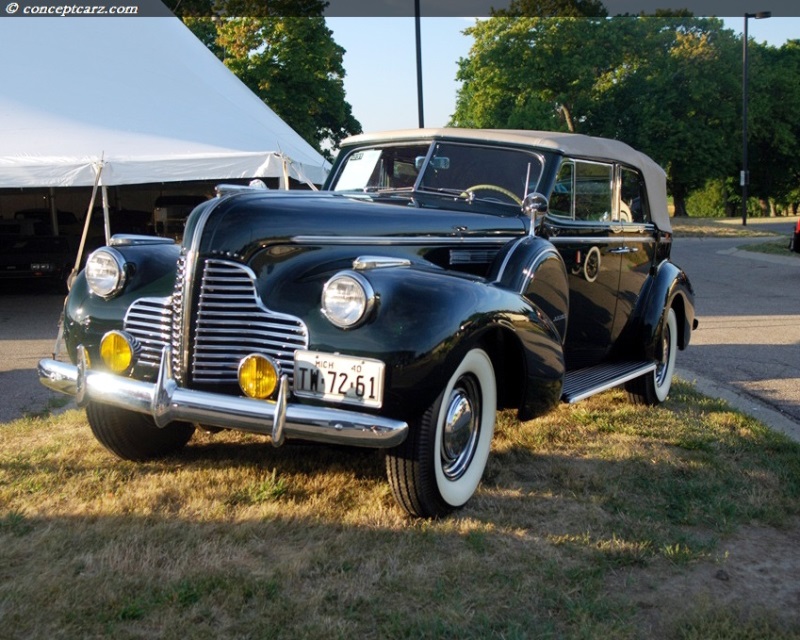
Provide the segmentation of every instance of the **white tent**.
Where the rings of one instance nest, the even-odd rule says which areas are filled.
[[[3,63],[0,67],[0,188],[91,186],[109,186],[182,181],[264,177],[293,178],[299,181],[322,184],[329,168],[326,160],[238,80],[177,18],[46,18],[0,18],[0,50]]]

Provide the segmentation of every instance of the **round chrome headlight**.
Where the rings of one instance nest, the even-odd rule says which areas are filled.
[[[354,272],[344,272],[336,275],[325,284],[322,295],[322,311],[329,321],[338,327],[345,329],[356,327],[366,319],[375,302],[375,294],[369,282],[362,276]]]
[[[125,283],[125,260],[119,252],[111,248],[106,247],[94,251],[88,259],[85,269],[85,276],[90,289],[94,294],[106,298],[112,297],[122,289]]]

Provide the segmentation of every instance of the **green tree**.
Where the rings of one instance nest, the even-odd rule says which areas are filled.
[[[556,129],[619,138],[648,153],[665,168],[678,215],[685,215],[685,198],[692,189],[703,186],[708,178],[730,174],[735,159],[730,143],[737,115],[736,39],[731,31],[723,30],[721,20],[678,17],[558,18],[494,18],[478,22],[465,31],[475,39],[468,58],[460,60],[458,76],[462,83],[452,121],[454,125],[496,128]]]
[[[610,77],[619,66],[613,39],[609,38],[608,28],[612,23],[602,18],[518,18],[497,17],[477,22],[464,32],[475,39],[468,58],[460,60],[457,78],[463,83],[458,95],[452,122],[457,125],[491,128],[537,128],[570,131],[587,130],[586,123],[596,86]]]
[[[730,177],[737,170],[738,146],[732,143],[740,129],[740,43],[731,30],[724,29],[720,20],[683,17],[638,19],[633,22],[640,50],[639,69],[609,91],[605,106],[606,122],[596,124],[598,134],[627,140],[656,159],[667,171],[668,184],[675,206],[675,215],[687,216],[686,199],[692,190],[703,187],[709,179]]]
[[[495,10],[492,15],[498,17],[604,17],[608,15],[602,0],[511,0],[508,9]]]
[[[800,137],[800,40],[792,40],[778,48],[762,44],[750,43],[750,75],[748,120],[749,142],[749,168],[751,173],[750,192],[763,203],[762,207],[774,215],[777,205],[795,210],[800,182],[800,156],[797,152],[797,141]]]

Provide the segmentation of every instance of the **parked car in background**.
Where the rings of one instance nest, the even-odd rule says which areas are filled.
[[[52,218],[52,214],[50,210],[45,208],[31,208],[14,212],[14,220],[29,220],[35,223],[35,233],[38,235],[53,235]],[[81,225],[74,213],[68,211],[56,210],[56,219],[58,227],[58,235],[69,236],[80,235]]]
[[[152,223],[155,234],[160,236],[173,238],[179,242],[182,238],[187,218],[195,207],[208,199],[204,196],[194,195],[164,195],[158,197],[155,202]]]
[[[15,220],[0,220],[0,280],[43,280],[59,287],[65,286],[74,255],[67,237],[63,235],[54,235],[43,227],[39,221],[25,217],[15,217]]]
[[[173,453],[186,445],[197,425],[265,433],[277,447],[288,438],[385,449],[387,475],[397,502],[410,515],[436,518],[464,505],[478,488],[488,459],[497,409],[512,408],[522,421],[545,414],[561,402],[574,402],[621,384],[635,403],[658,404],[669,394],[678,349],[687,347],[696,324],[692,289],[686,274],[669,260],[673,237],[667,211],[665,173],[651,160],[620,141],[548,132],[433,129],[358,136],[345,140],[322,193],[233,189],[197,207],[188,219],[181,246],[161,238],[124,236],[93,253],[69,294],[64,313],[64,335],[69,361],[41,360],[40,379],[51,388],[76,395],[98,440],[119,457],[136,461]]]
[[[794,231],[791,237],[790,242],[789,249],[795,252],[800,253],[800,220],[798,220]]]

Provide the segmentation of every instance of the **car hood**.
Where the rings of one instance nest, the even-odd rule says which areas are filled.
[[[438,239],[469,238],[488,238],[526,234],[526,219],[521,216],[498,216],[482,213],[441,208],[419,207],[408,199],[398,200],[398,204],[379,203],[369,197],[353,197],[327,192],[267,192],[239,193],[224,197],[197,210],[187,226],[184,244],[205,254],[226,255],[246,262],[253,254],[269,245],[312,241],[337,243],[358,244],[360,239],[368,239],[372,245],[375,240],[384,239],[388,245],[395,239],[424,239],[427,243]],[[442,207],[448,200],[442,199]]]

